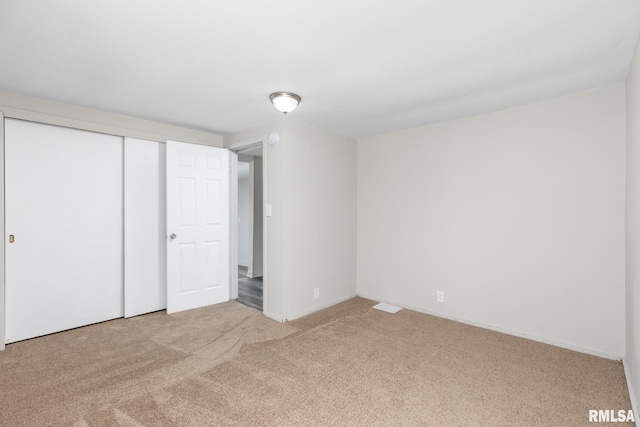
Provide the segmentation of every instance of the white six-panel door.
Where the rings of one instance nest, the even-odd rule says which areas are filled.
[[[170,313],[213,304],[229,300],[229,186],[228,153],[227,149],[168,141],[167,150],[167,312]]]
[[[11,119],[5,121],[6,275],[6,342],[12,342],[123,316],[122,271],[122,138],[113,136]]]

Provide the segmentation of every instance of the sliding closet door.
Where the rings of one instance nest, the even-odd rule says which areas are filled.
[[[6,177],[6,340],[12,342],[123,316],[122,265],[123,225],[122,138],[89,132],[23,121],[7,119],[5,123]]]
[[[129,138],[125,138],[124,147],[124,181],[125,207],[124,240],[125,244],[124,259],[124,282],[125,286],[124,313],[126,318],[167,308],[166,261],[166,175],[165,144],[151,141]]]

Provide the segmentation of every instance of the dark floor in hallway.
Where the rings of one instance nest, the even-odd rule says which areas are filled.
[[[263,307],[263,282],[262,277],[254,278],[247,278],[247,268],[242,266],[238,266],[238,301],[248,306],[256,309],[262,311]]]

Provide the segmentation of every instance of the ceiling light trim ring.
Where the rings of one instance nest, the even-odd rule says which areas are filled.
[[[269,95],[269,99],[276,108],[277,109],[285,114],[294,110],[301,101],[301,97],[293,92],[282,91],[278,91]]]

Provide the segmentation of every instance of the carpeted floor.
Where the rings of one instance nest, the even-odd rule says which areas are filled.
[[[129,319],[120,319],[9,345],[0,355],[0,426],[231,426],[235,425],[278,426],[392,426],[588,426],[588,409],[631,409],[621,363],[575,352],[406,310],[391,314],[370,308],[376,303],[358,297],[331,308],[282,325],[235,301],[172,315],[160,312]]]

